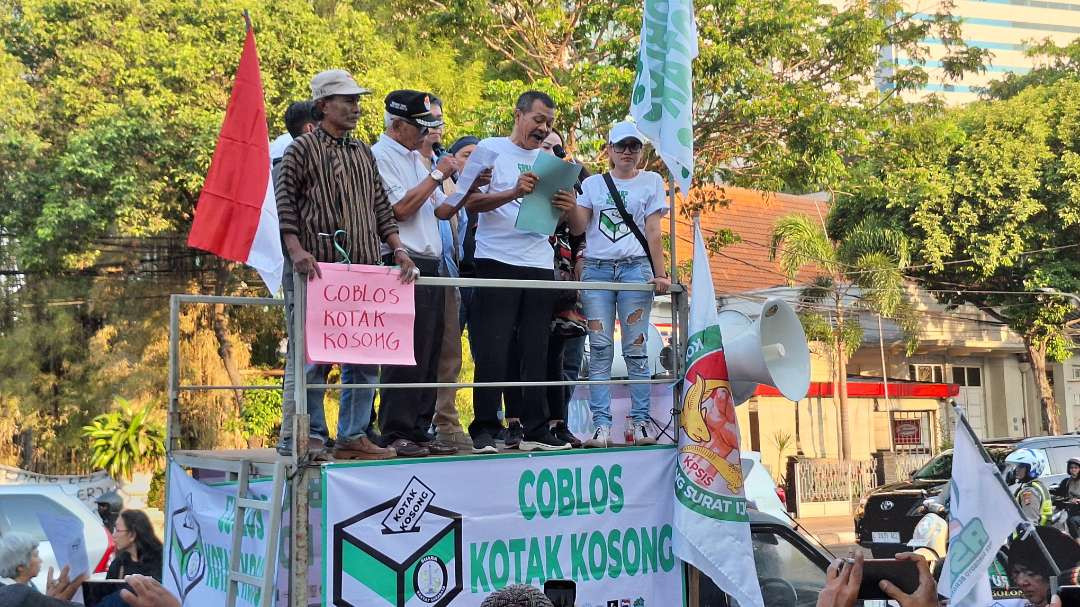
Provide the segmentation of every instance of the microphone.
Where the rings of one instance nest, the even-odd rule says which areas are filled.
[[[441,157],[447,153],[440,142],[434,142],[432,145],[432,151],[435,158],[438,159]]]
[[[561,144],[557,144],[552,147],[552,154],[561,159],[565,159],[567,155],[565,150]]]

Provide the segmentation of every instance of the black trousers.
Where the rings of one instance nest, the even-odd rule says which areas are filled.
[[[440,357],[444,319],[444,287],[415,286],[414,354],[416,361],[416,366],[381,366],[380,383],[424,383],[437,381],[438,362]],[[392,388],[380,390],[380,411],[378,415],[383,442],[387,444],[398,439],[417,441],[429,441],[428,429],[435,407],[435,388]],[[439,276],[439,260],[417,257],[412,258],[423,276]],[[394,264],[391,258],[385,258],[383,263]]]
[[[477,382],[506,381],[513,376],[510,362],[517,358],[520,381],[544,381],[547,376],[547,351],[556,290],[481,287],[476,290],[469,326],[473,336],[475,369],[474,376]],[[482,434],[494,436],[502,426],[497,416],[502,404],[503,389],[498,388],[474,388],[474,419],[468,431],[474,438]],[[521,390],[521,404],[514,413],[521,421],[527,438],[547,433],[548,410],[546,389],[542,387],[528,387]],[[475,259],[477,278],[499,279],[554,280],[554,270],[515,266],[488,259]]]
[[[567,338],[552,334],[549,339],[549,344],[547,352],[547,380],[554,381],[563,381],[564,351],[564,346]],[[566,421],[568,400],[574,386],[548,386],[547,391],[547,399],[550,419]]]

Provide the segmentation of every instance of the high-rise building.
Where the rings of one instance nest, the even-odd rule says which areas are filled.
[[[950,106],[977,100],[980,87],[986,87],[991,81],[1002,79],[1009,72],[1020,74],[1030,71],[1041,59],[1026,56],[1025,49],[1033,43],[1049,38],[1059,45],[1066,45],[1080,36],[1080,0],[957,0],[950,13],[962,20],[962,37],[969,46],[987,49],[994,54],[984,73],[969,74],[961,81],[950,80],[942,69],[940,59],[946,52],[940,39],[929,37],[923,41],[929,48],[931,57],[924,66],[930,78],[925,87],[918,92],[905,94],[908,98],[922,97],[929,93],[939,93]],[[942,3],[936,0],[909,1],[906,8],[918,19],[928,19],[942,10]],[[894,49],[883,49],[883,59],[890,63],[894,56]],[[900,66],[911,65],[910,60],[902,56],[896,57]]]

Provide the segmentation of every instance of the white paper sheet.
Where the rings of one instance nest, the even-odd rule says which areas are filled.
[[[89,566],[83,524],[79,518],[72,516],[61,516],[38,512],[37,516],[47,539],[50,543],[53,553],[58,565],[62,569],[65,565],[69,565],[69,578],[74,579],[84,573],[89,573]]]
[[[473,183],[480,172],[493,166],[498,155],[495,151],[485,148],[477,147],[470,156],[456,184],[457,190],[448,197],[444,204],[456,206],[465,195],[472,187]]]

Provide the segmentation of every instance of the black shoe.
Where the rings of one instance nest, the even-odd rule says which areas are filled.
[[[492,437],[486,434],[477,435],[473,440],[473,446],[472,451],[474,454],[493,453],[498,453],[498,450]]]
[[[517,448],[522,451],[531,451],[535,450],[546,451],[554,451],[567,450],[571,449],[570,443],[557,437],[548,430],[545,430],[542,434],[538,434],[533,437],[527,437],[522,440]]]
[[[565,422],[558,422],[551,430],[552,434],[557,438],[570,444],[572,448],[582,448],[582,443],[569,429]]]
[[[519,421],[512,421],[508,426],[504,443],[507,448],[515,448],[521,443],[524,436],[524,432],[523,427]]]

